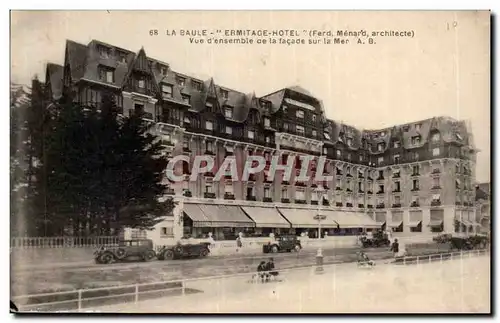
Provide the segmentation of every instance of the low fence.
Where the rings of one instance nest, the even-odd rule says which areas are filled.
[[[97,236],[95,237],[21,237],[11,238],[11,242],[10,244],[11,248],[20,248],[24,249],[39,248],[61,248],[84,247],[92,247],[92,248],[104,245],[107,246],[113,246],[118,245],[119,237],[115,236]]]
[[[190,294],[203,293],[203,291],[190,287],[192,282],[200,286],[206,283],[234,278],[245,277],[250,280],[263,272],[245,273],[208,277],[202,277],[151,283],[88,289],[82,289],[63,292],[16,296],[11,299],[21,311],[59,311],[63,310],[70,311],[81,311],[86,308],[132,302],[136,304],[140,301],[169,296],[184,296]],[[474,250],[468,251],[435,254],[419,256],[401,257],[391,262],[395,265],[416,265],[434,262],[465,258],[489,254],[489,250]],[[313,273],[317,266],[309,265],[305,266],[284,269],[278,268],[280,274],[297,272],[301,270],[308,270]],[[322,265],[323,270],[338,266],[339,264]],[[204,289],[212,290],[212,287]]]

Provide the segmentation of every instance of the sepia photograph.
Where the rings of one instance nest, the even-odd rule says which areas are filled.
[[[10,15],[10,293],[11,313],[279,314],[491,314],[491,106],[491,12],[486,10],[438,11],[135,11],[11,10]]]

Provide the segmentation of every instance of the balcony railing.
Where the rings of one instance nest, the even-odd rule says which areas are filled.
[[[183,195],[183,196],[188,197],[192,197],[192,192],[189,190],[184,190]]]
[[[392,193],[401,193],[401,190],[398,188],[394,190],[393,189]]]
[[[295,202],[297,204],[306,204],[306,200],[298,199],[296,199]]]
[[[414,172],[410,175],[413,176],[420,176],[419,172]]]
[[[431,189],[434,190],[438,190],[442,188],[438,185],[436,186],[432,186]]]
[[[400,173],[395,173],[394,175],[393,173],[393,178],[400,178]]]
[[[224,195],[224,199],[229,200],[234,200],[235,198],[234,194],[230,193],[225,193]]]
[[[344,204],[341,202],[336,202],[336,206],[339,207],[340,207]]]
[[[368,190],[367,193],[368,194],[373,194],[373,191],[372,190]]]
[[[346,191],[347,192],[351,193],[353,191],[349,188],[347,188]]]
[[[358,208],[364,208],[364,204],[358,204]]]
[[[328,200],[324,199],[322,203],[324,207],[325,206],[329,206],[330,204],[330,202]]]
[[[377,209],[381,209],[385,208],[385,204],[381,203],[383,204],[377,204],[376,207]]]
[[[215,152],[211,150],[205,150],[204,154],[207,155],[215,155]]]
[[[394,203],[392,206],[392,208],[400,208],[401,207],[401,203]]]
[[[183,148],[183,152],[191,152],[191,149],[188,147],[184,146]]]
[[[164,193],[166,195],[175,195],[175,193],[174,189],[170,188],[167,188]]]
[[[290,203],[290,199],[286,198],[282,198],[281,201],[283,203]]]
[[[457,201],[456,200],[455,205],[460,206],[462,205],[462,202],[461,201]]]
[[[346,203],[346,207],[353,207],[353,204],[351,203]]]
[[[431,173],[433,174],[437,174],[441,173],[441,170],[439,169],[433,169]]]
[[[385,176],[378,176],[377,179],[378,181],[386,179],[383,177]]]
[[[273,199],[270,197],[264,197],[263,200],[263,202],[273,202]]]
[[[209,192],[205,192],[204,194],[204,198],[210,198],[212,199],[216,197],[216,194],[214,193]]]
[[[370,209],[374,208],[373,207],[373,205],[371,204],[367,204],[367,208]]]
[[[439,200],[432,200],[431,202],[431,206],[439,206],[441,205],[441,201]]]
[[[246,196],[246,200],[251,201],[256,201],[256,197],[254,196]]]
[[[358,193],[364,193],[364,190],[360,188],[358,189]]]
[[[410,190],[412,191],[419,191],[419,187],[415,187]]]
[[[338,186],[334,189],[337,191],[343,190],[342,189],[342,188]]]
[[[421,205],[417,202],[412,202],[410,206],[413,207],[418,207]]]
[[[287,180],[283,180],[282,183],[282,185],[290,185],[290,182]]]
[[[296,183],[295,181],[295,186],[305,187],[306,185],[306,183],[298,181]]]
[[[385,194],[385,191],[381,190],[382,191],[377,191],[377,194]]]
[[[310,204],[313,205],[318,205],[318,201],[316,200],[311,200]]]

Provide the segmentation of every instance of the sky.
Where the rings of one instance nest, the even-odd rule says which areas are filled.
[[[11,78],[13,82],[28,84],[35,74],[44,80],[46,62],[63,64],[66,38],[85,44],[95,39],[137,52],[143,46],[148,56],[166,62],[175,70],[205,80],[212,76],[217,84],[247,93],[255,91],[258,96],[267,94],[288,86],[300,85],[322,101],[328,118],[343,122],[361,129],[376,129],[438,116],[469,120],[478,152],[476,175],[477,182],[490,182],[490,13],[478,11],[367,12],[337,11],[189,11],[127,11],[26,11],[11,13]],[[191,44],[188,37],[166,35],[166,30],[175,30],[179,34],[181,29],[188,30],[264,29],[269,30],[319,30],[414,31],[414,37],[378,37],[373,45],[281,45],[265,44],[239,45]],[[159,36],[149,36],[152,29],[160,30]]]

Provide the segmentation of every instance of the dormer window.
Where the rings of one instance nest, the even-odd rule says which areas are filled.
[[[265,117],[264,120],[264,126],[267,127],[271,127],[271,123],[269,118],[267,117]]]
[[[225,130],[226,134],[231,135],[232,135],[232,129],[233,131],[232,127],[226,126],[226,129]]]
[[[312,130],[312,137],[315,138],[317,137],[317,131],[316,130]]]
[[[352,143],[352,138],[347,138],[347,144],[350,148],[351,147],[353,142]]]
[[[270,136],[266,136],[265,138],[265,142],[268,144],[272,143],[271,142],[271,137]]]
[[[420,136],[413,136],[411,139],[412,145],[416,145],[420,144]]]
[[[189,124],[192,122],[190,121],[189,117],[185,116],[187,117],[184,117],[184,123]]]
[[[421,128],[421,124],[415,124],[415,128],[418,132]]]
[[[386,133],[385,132],[381,132],[380,135],[381,137],[385,137]]]
[[[138,87],[142,89],[146,88],[145,87],[145,80],[143,79],[139,79],[138,82]]]
[[[284,131],[288,131],[289,129],[289,124],[287,123],[283,123],[283,129]]]
[[[382,152],[384,148],[384,147],[383,143],[379,143],[377,146],[377,150],[380,152]]]
[[[393,145],[395,149],[396,148],[399,148],[401,144],[400,141],[394,141]]]
[[[99,69],[99,77],[102,82],[110,83],[114,83],[114,70],[110,68],[107,68],[103,66],[100,66]]]
[[[312,122],[316,122],[316,120],[317,116],[313,114],[312,117]]]
[[[230,107],[225,107],[224,114],[226,118],[233,118],[233,109]]]
[[[432,142],[438,142],[440,139],[440,134],[438,133],[434,133],[431,138]]]
[[[162,66],[160,69],[160,73],[164,76],[168,75],[167,74],[167,67]]]
[[[296,117],[299,118],[303,119],[304,118],[304,114],[305,114],[303,110],[297,110],[296,113]]]
[[[182,99],[185,104],[190,104],[190,96],[188,95],[182,95]]]
[[[102,45],[99,45],[98,48],[99,54],[101,58],[109,58],[111,49]]]
[[[212,103],[208,102],[206,102],[205,106],[207,111],[210,112],[212,111],[212,105],[213,107]]]
[[[162,97],[165,98],[172,98],[172,87],[171,85],[163,84],[161,86],[162,93]]]
[[[126,53],[122,52],[118,52],[118,61],[121,63],[126,63],[126,55],[127,57]]]
[[[176,83],[180,86],[182,87],[185,86],[185,78],[183,77],[177,76],[176,79]]]
[[[228,91],[223,89],[220,90],[221,95],[224,99],[228,99]]]
[[[198,91],[201,91],[202,89],[202,83],[198,81],[192,80],[191,82],[192,88]]]

